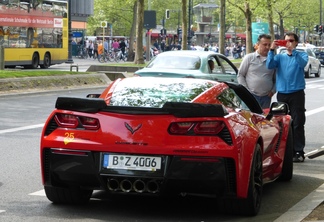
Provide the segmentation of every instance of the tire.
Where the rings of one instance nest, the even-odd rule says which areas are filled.
[[[40,68],[46,69],[50,67],[51,63],[51,61],[50,56],[47,52],[44,56],[43,64],[39,66],[42,67]]]
[[[34,53],[32,59],[32,63],[31,68],[33,69],[37,69],[39,65],[39,58],[38,54]]]
[[[105,61],[105,59],[103,55],[101,56],[100,57],[98,60],[100,63],[104,63]]]
[[[309,66],[307,71],[305,73],[305,78],[309,78],[311,74],[311,67]]]
[[[318,70],[318,71],[319,72],[315,73],[315,77],[320,77],[321,73],[321,65],[319,65]]]
[[[292,179],[293,175],[293,149],[294,145],[293,138],[293,133],[292,128],[290,125],[289,129],[285,151],[285,155],[284,157],[282,169],[281,174],[278,179],[280,181],[289,181]]]
[[[84,204],[88,203],[90,199],[93,192],[93,190],[83,190],[77,187],[71,188],[69,188],[53,187],[46,186],[44,187],[47,198],[54,203],[59,204]]]
[[[249,183],[248,190],[248,194],[247,198],[243,199],[234,199],[230,198],[226,199],[222,199],[218,204],[218,208],[226,213],[248,216],[255,216],[259,212],[261,204],[263,188],[262,169],[263,171],[262,164],[262,155],[261,148],[258,143],[255,148],[252,165],[251,164]]]
[[[255,148],[255,150],[252,164],[251,168],[249,185],[248,190],[248,195],[246,199],[240,200],[239,204],[240,206],[240,212],[238,212],[242,215],[250,216],[254,216],[259,212],[261,204],[263,188],[263,181],[262,177],[263,177],[262,173],[263,169],[262,165],[262,153],[261,148],[259,144],[257,144]]]

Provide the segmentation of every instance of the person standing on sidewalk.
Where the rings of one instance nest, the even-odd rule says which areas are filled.
[[[104,49],[103,45],[100,39],[98,42],[98,60],[99,62],[102,55],[103,57]]]
[[[276,91],[275,86],[275,69],[267,69],[266,64],[267,56],[270,49],[271,43],[271,36],[266,34],[261,34],[258,38],[257,42],[258,48],[255,52],[245,55],[242,62],[239,67],[237,79],[238,79],[238,83],[246,87],[253,95],[259,103],[263,109],[270,107],[271,98]]]
[[[304,52],[296,50],[299,39],[295,33],[290,32],[285,34],[286,46],[287,53],[275,55],[274,51],[278,46],[276,39],[272,43],[268,55],[266,65],[268,69],[276,69],[276,80],[277,100],[288,104],[291,116],[293,121],[292,123],[294,135],[294,155],[293,162],[304,162],[305,132],[304,126],[306,121],[305,110],[305,91],[304,93],[305,85],[304,68],[307,64],[308,60],[308,54]]]

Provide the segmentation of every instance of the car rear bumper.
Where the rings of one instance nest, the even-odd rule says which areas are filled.
[[[162,156],[162,166],[160,170],[154,171],[127,170],[109,169],[103,167],[102,152],[80,151],[67,152],[63,151],[57,152],[57,149],[48,149],[43,149],[42,158],[44,185],[60,187],[77,186],[87,189],[100,190],[105,190],[112,193],[161,194],[168,194],[191,193],[221,197],[236,196],[236,178],[235,161],[230,158],[212,157],[214,158],[205,157],[171,156]]]

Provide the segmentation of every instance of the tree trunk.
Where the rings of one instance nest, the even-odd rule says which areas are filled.
[[[268,17],[269,29],[272,41],[273,40],[275,39],[273,24],[273,20],[272,5],[272,0],[267,0],[267,5]]]
[[[219,52],[224,55],[225,55],[225,14],[226,0],[220,0],[220,10],[219,19],[220,23],[219,38]]]
[[[137,16],[136,35],[136,40],[135,59],[135,64],[144,64],[143,51],[143,36],[144,18],[144,0],[137,0]]]
[[[127,61],[134,61],[135,57],[134,49],[134,45],[133,44],[135,39],[133,35],[130,35],[129,42],[128,54]],[[136,27],[137,5],[137,1],[135,1],[133,7],[133,21],[131,29],[131,32],[129,33],[135,33]]]
[[[245,6],[246,22],[246,52],[247,54],[252,52],[252,13],[248,2],[245,2]]]
[[[182,49],[184,50],[188,49],[187,48],[188,43],[187,45],[188,30],[187,32],[188,28],[188,22],[187,17],[188,19],[187,12],[187,0],[182,0],[182,44],[181,42],[182,46]]]

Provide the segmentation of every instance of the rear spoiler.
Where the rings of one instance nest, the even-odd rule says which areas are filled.
[[[177,117],[185,118],[186,117],[222,117],[228,114],[228,113],[224,106],[219,104],[208,104],[194,103],[172,102],[166,102],[162,108],[142,107],[116,106],[108,106],[103,99],[97,98],[86,98],[64,97],[58,97],[56,102],[55,109],[76,111],[90,113],[95,113],[100,111],[127,114],[146,115],[171,114]]]

